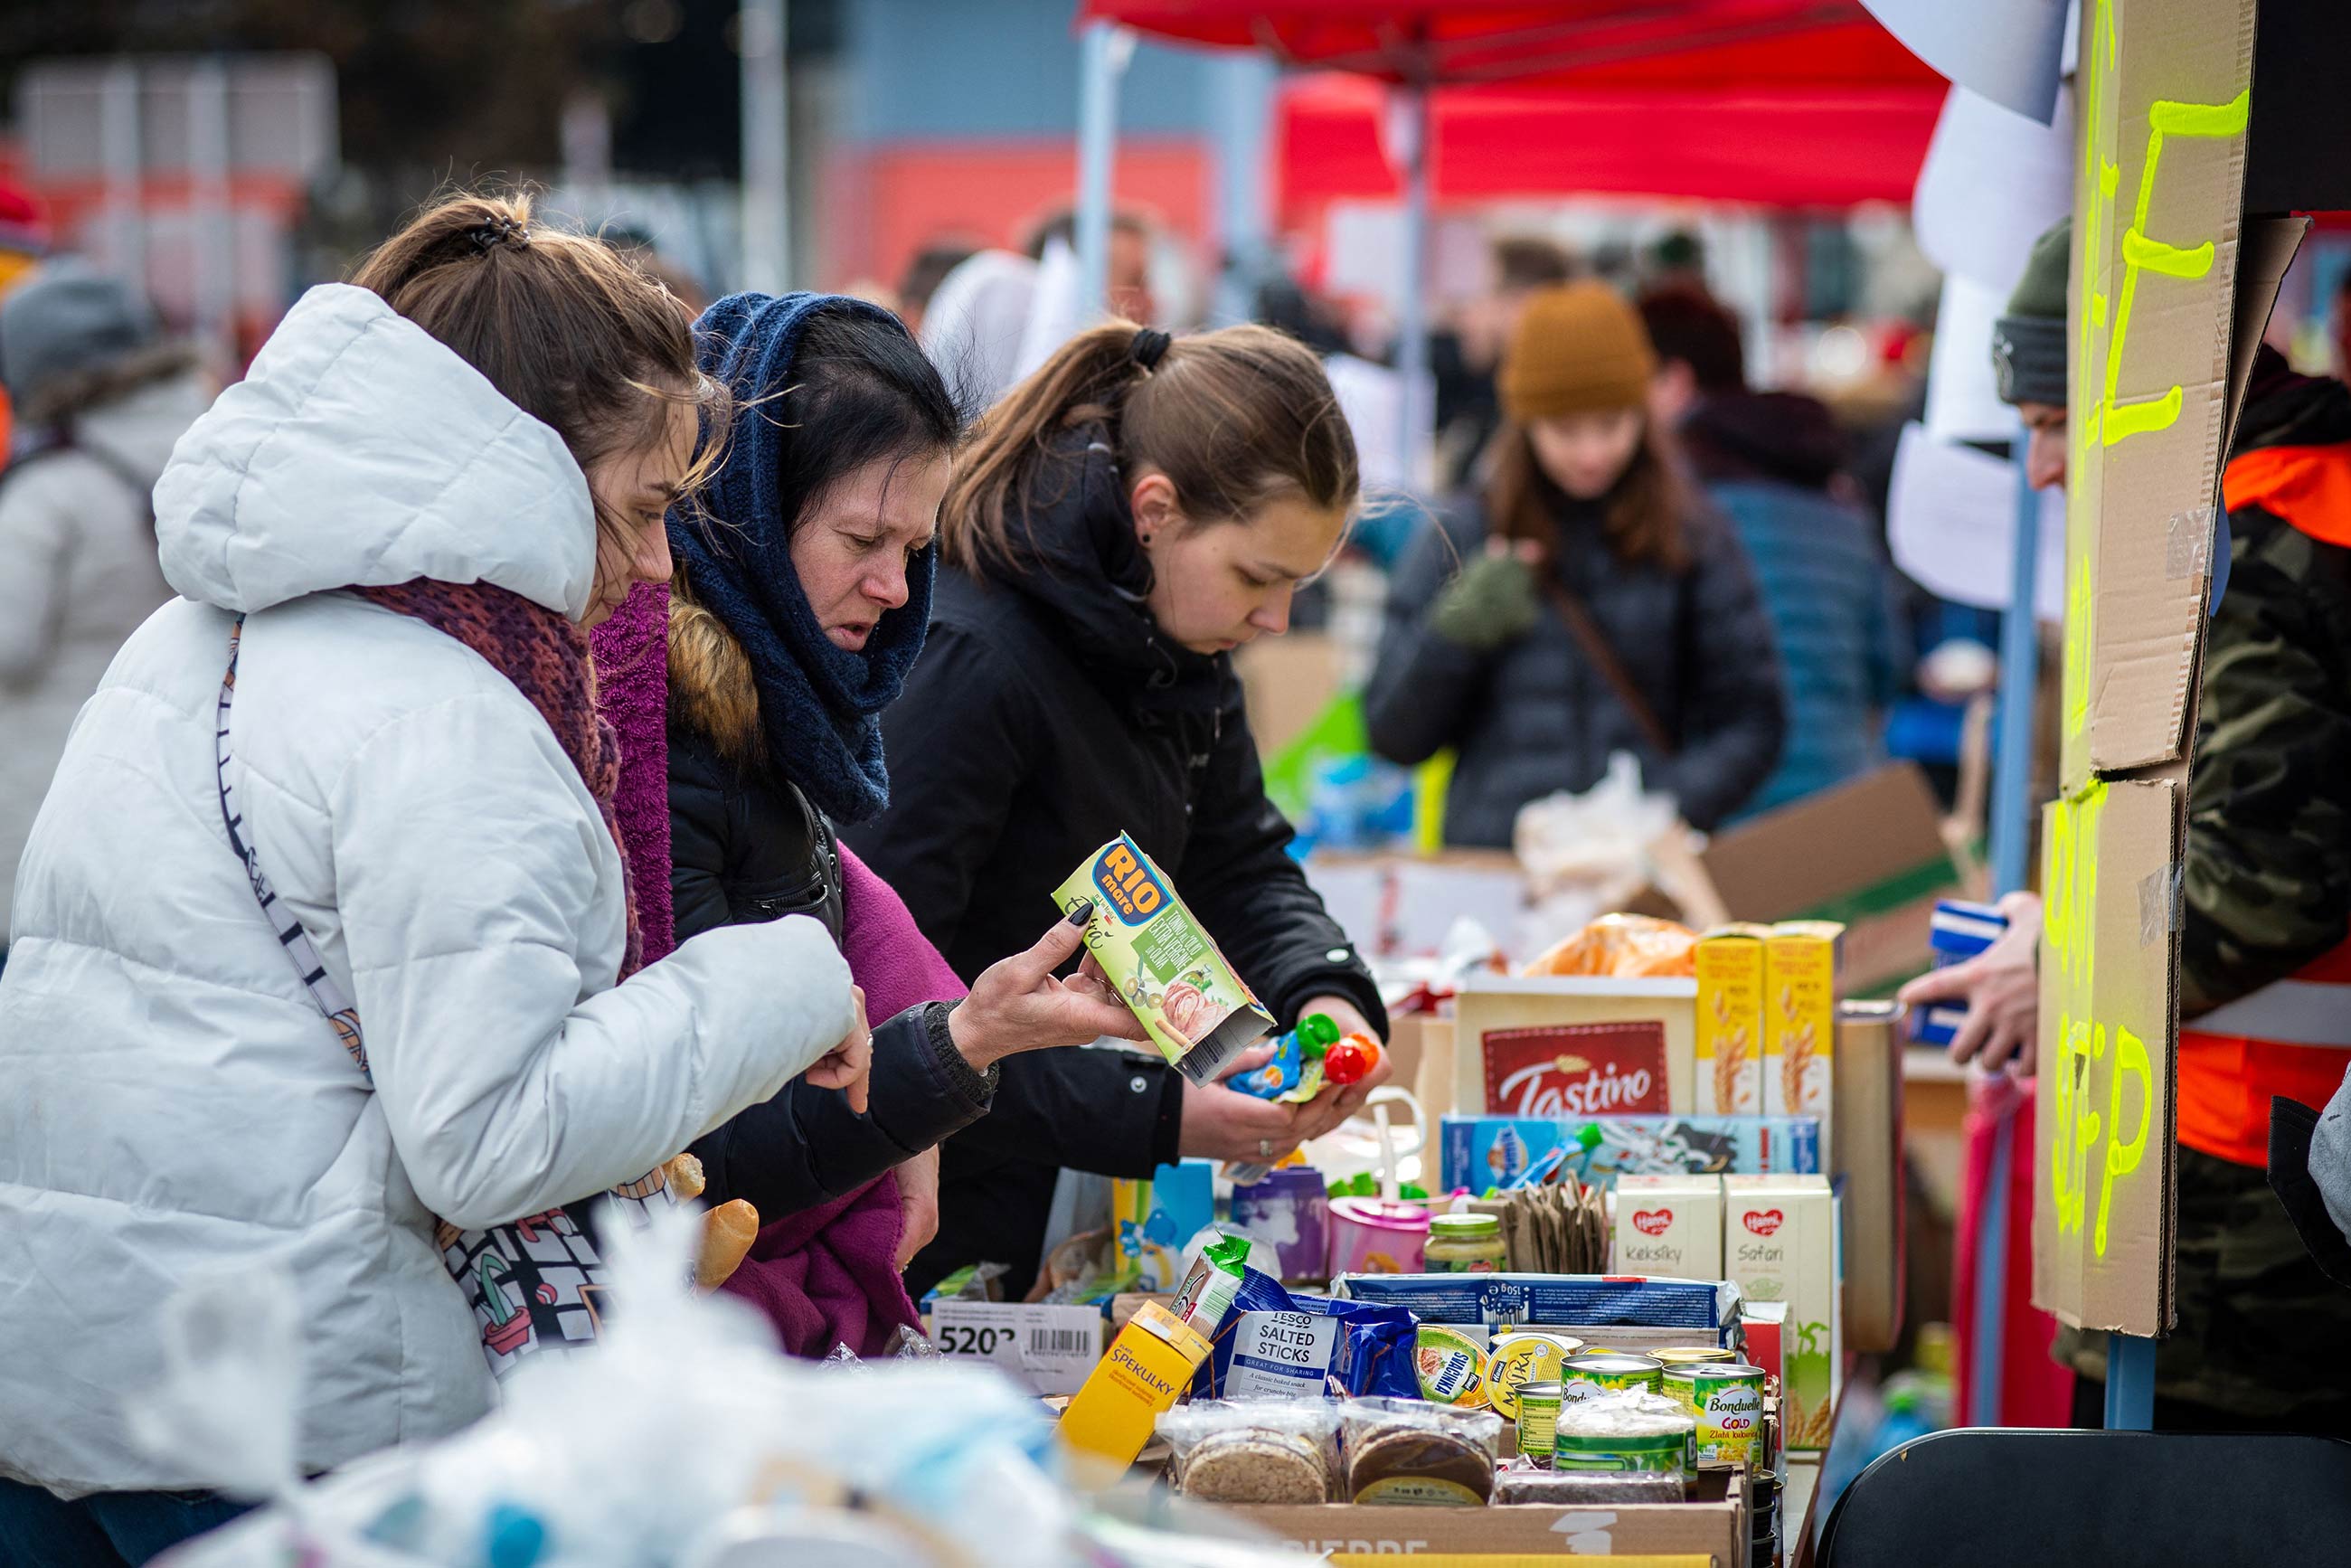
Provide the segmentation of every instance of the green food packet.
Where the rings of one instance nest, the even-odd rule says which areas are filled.
[[[1170,1306],[1171,1312],[1204,1335],[1215,1338],[1245,1279],[1249,1243],[1246,1237],[1219,1235],[1216,1240],[1206,1245],[1186,1277]]]
[[[1056,900],[1065,914],[1085,901],[1093,906],[1084,942],[1165,1057],[1195,1083],[1212,1083],[1231,1060],[1275,1029],[1274,1021],[1179,898],[1165,876],[1128,835],[1123,834],[1096,852],[1056,890]]]

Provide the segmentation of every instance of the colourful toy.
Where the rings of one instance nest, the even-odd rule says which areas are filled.
[[[1276,1040],[1274,1056],[1258,1069],[1228,1080],[1228,1086],[1242,1092],[1278,1103],[1303,1103],[1312,1099],[1326,1080],[1328,1054],[1343,1043],[1337,1025],[1329,1016],[1320,1013],[1304,1016],[1295,1028]]]
[[[1382,1059],[1382,1049],[1374,1038],[1362,1034],[1351,1034],[1327,1047],[1322,1062],[1324,1075],[1329,1082],[1343,1087],[1359,1082],[1376,1070]]]

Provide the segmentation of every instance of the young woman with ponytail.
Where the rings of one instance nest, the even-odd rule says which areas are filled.
[[[883,721],[892,782],[888,810],[848,832],[850,841],[901,894],[922,928],[965,979],[1029,946],[1055,886],[1102,842],[1127,831],[1159,864],[1283,1026],[1311,1010],[1384,1036],[1385,1019],[1369,972],[1286,852],[1291,831],[1267,797],[1230,653],[1242,643],[1286,630],[1293,591],[1334,554],[1359,489],[1354,444],[1318,361],[1299,342],[1259,326],[1181,337],[1113,322],[1080,334],[989,411],[957,465],[939,515],[940,570],[925,651]],[[1061,1169],[1139,1178],[1183,1155],[1257,1161],[1275,1158],[1343,1120],[1377,1080],[1290,1107],[1187,1083],[1156,1057],[1102,1048],[1006,1059],[992,1111],[944,1145],[939,1234],[907,1274],[914,1294],[965,1262],[999,1261],[1016,1295],[1035,1277]]]
[[[342,284],[305,294],[235,384],[181,439],[153,497],[162,570],[179,594],[133,634],[81,713],[24,854],[0,1019],[0,1276],[8,1301],[0,1371],[0,1561],[136,1563],[235,1511],[202,1493],[201,1461],[142,1452],[125,1410],[164,1376],[166,1302],[209,1273],[275,1266],[289,1276],[302,1328],[298,1466],[312,1472],[465,1427],[492,1404],[485,1326],[444,1263],[447,1235],[534,1218],[538,1239],[573,1235],[557,1208],[636,1179],[800,1073],[862,1093],[867,1036],[847,968],[821,925],[806,917],[710,930],[645,967],[611,803],[619,758],[593,706],[587,634],[640,581],[669,575],[663,517],[698,480],[697,419],[725,393],[698,374],[688,318],[663,287],[597,240],[539,227],[522,203],[462,197],[422,214]],[[504,1354],[523,1313],[541,1340],[590,1317],[552,1268],[486,1343]]]

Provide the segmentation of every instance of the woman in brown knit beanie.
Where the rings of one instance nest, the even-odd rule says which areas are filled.
[[[1590,789],[1619,750],[1638,758],[1646,787],[1674,795],[1686,819],[1704,829],[1733,811],[1771,770],[1782,740],[1785,707],[1772,632],[1748,560],[1731,531],[1679,477],[1646,407],[1656,358],[1636,311],[1608,285],[1588,279],[1545,291],[1531,300],[1501,363],[1498,388],[1506,418],[1487,455],[1484,490],[1447,511],[1408,551],[1391,585],[1387,628],[1364,705],[1372,744],[1384,757],[1414,764],[1449,746],[1458,750],[1445,816],[1448,844],[1509,846],[1520,807],[1554,791]]]

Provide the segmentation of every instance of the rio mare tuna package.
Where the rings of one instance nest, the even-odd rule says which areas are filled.
[[[1224,1065],[1272,1030],[1276,1023],[1229,965],[1209,935],[1177,897],[1171,883],[1129,835],[1123,834],[1096,851],[1056,889],[1056,900],[1065,914],[1086,903],[1092,906],[1085,937],[1086,946],[1166,1060],[1195,1083],[1212,1083]]]

